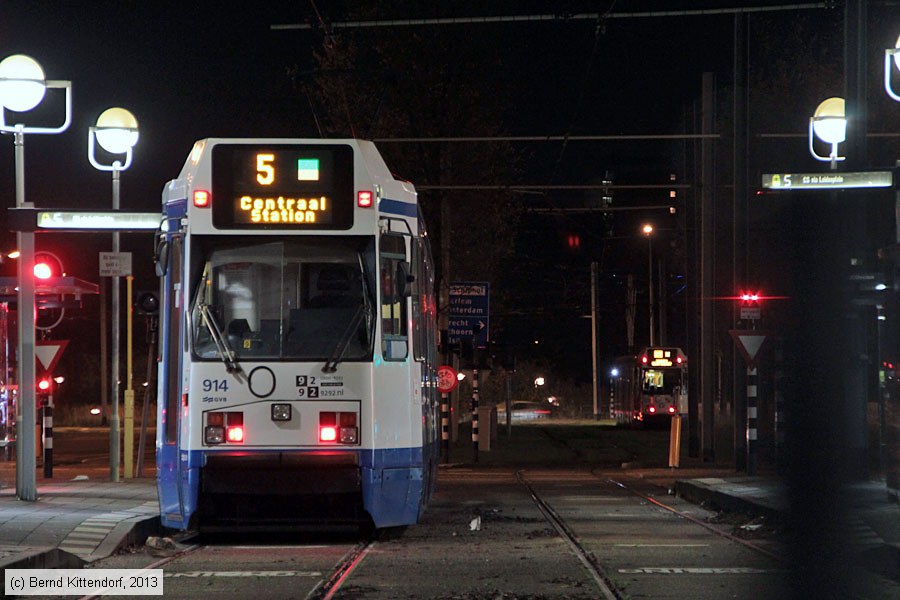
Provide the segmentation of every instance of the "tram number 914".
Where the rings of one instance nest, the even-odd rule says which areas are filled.
[[[202,388],[203,392],[227,392],[228,388],[228,384],[227,380],[223,379],[204,379],[202,382]]]

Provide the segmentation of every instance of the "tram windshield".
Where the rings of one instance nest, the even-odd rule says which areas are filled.
[[[674,393],[675,388],[682,385],[682,374],[680,369],[644,369],[642,377],[642,390],[645,394],[668,395]]]
[[[191,264],[195,288],[191,307],[192,351],[200,359],[235,360],[361,360],[372,357],[375,318],[374,237],[330,237],[276,238],[195,236]]]

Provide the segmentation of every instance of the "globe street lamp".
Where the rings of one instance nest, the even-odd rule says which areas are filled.
[[[96,125],[90,128],[88,134],[88,157],[92,166],[99,170],[112,173],[112,209],[117,212],[120,208],[120,173],[131,165],[133,148],[137,142],[139,136],[137,119],[128,110],[117,107],[106,109],[98,118]],[[112,280],[112,353],[110,437],[110,476],[112,481],[119,481],[120,454],[119,449],[120,428],[119,409],[119,359],[120,333],[120,277],[114,276]],[[110,164],[103,164],[96,159],[96,143],[107,152],[114,155],[125,155],[124,163],[116,159]],[[114,232],[112,252],[117,255],[120,251],[120,233]],[[130,462],[126,466],[126,478],[130,478],[128,466]],[[126,407],[126,420],[129,413]]]
[[[38,62],[26,55],[13,55],[0,62],[0,132],[14,134],[15,153],[16,208],[32,208],[33,204],[25,201],[24,144],[25,134],[56,134],[65,131],[70,124],[72,115],[71,82],[46,80],[43,70]],[[16,420],[17,434],[17,495],[20,500],[35,501],[37,497],[35,473],[36,467],[36,436],[35,432],[36,412],[35,343],[35,285],[32,273],[34,258],[34,232],[17,232],[17,242],[20,255],[17,267],[18,286],[17,299],[18,342],[18,383],[19,397]],[[61,88],[65,90],[65,116],[63,124],[57,127],[28,127],[21,123],[6,125],[6,110],[22,113],[30,111],[42,101],[48,88]]]
[[[842,161],[846,158],[838,155],[838,144],[846,140],[846,128],[847,122],[845,112],[845,102],[843,98],[833,97],[825,100],[819,104],[810,120],[808,137],[810,154],[817,160],[831,163],[831,169],[835,170],[837,161]],[[814,147],[814,137],[818,137],[822,141],[830,145],[830,152],[828,157],[817,154]]]
[[[892,63],[900,70],[900,37],[898,37],[894,49],[885,49],[884,72],[884,84],[887,94],[896,101],[900,102],[900,95],[893,91],[892,78],[892,74],[894,70],[892,67]]]
[[[651,347],[655,345],[655,330],[654,303],[653,267],[652,254],[652,234],[654,230],[652,224],[645,224],[642,229],[643,233],[648,237],[648,264],[649,286],[648,290],[649,326],[649,343]]]

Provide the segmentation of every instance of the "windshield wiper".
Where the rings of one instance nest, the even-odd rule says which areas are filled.
[[[206,303],[199,299],[198,300],[197,306],[208,329],[219,354],[226,367],[228,373],[239,375],[243,371],[237,361],[236,354],[222,331],[216,319],[214,314]]]
[[[355,313],[340,337],[331,355],[322,368],[322,372],[327,373],[334,373],[339,363],[342,359],[348,347],[353,334],[357,329],[364,315],[366,306],[360,303]]]

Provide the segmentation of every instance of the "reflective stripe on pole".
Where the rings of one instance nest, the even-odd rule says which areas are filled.
[[[441,396],[441,442],[442,462],[449,462],[450,419],[449,394],[442,391]]]
[[[478,417],[479,397],[479,378],[478,369],[474,369],[472,385],[473,389],[472,400],[472,437],[474,456],[474,462],[478,462],[479,446],[479,421]]]
[[[45,478],[52,478],[53,474],[53,404],[52,395],[48,396],[43,408],[43,474]]]
[[[747,475],[756,475],[757,467],[757,410],[758,406],[757,389],[757,369],[748,367],[747,372]]]

